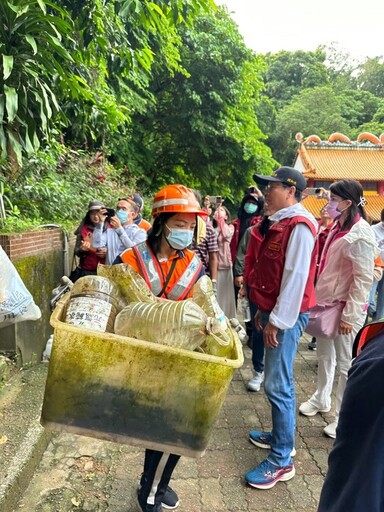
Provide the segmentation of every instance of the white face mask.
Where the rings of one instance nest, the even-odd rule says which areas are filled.
[[[186,248],[192,244],[194,232],[188,229],[184,229],[170,228],[166,225],[166,226],[170,232],[166,237],[169,244],[173,249],[178,250],[182,250]]]

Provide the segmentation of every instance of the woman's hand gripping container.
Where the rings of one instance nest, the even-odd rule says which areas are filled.
[[[231,359],[209,355],[108,333],[92,331],[64,323],[66,306],[69,296],[65,296],[58,304],[51,317],[51,323],[54,328],[54,338],[45,392],[41,421],[42,425],[53,430],[68,432],[197,458],[203,454],[207,446],[212,428],[220,412],[235,369],[243,365],[242,345],[234,333],[234,348]]]

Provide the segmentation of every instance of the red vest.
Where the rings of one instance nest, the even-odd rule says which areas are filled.
[[[232,263],[234,263],[235,262],[238,246],[241,240],[239,234],[240,236],[240,226],[241,222],[239,218],[232,220],[232,225],[234,225],[235,229],[234,233],[230,242],[230,247]],[[260,216],[254,216],[247,227],[249,227],[255,224],[260,221]]]
[[[315,240],[316,237],[316,229],[312,222],[306,218],[301,216],[284,219],[278,223],[269,228],[264,239],[260,245],[259,252],[252,275],[251,290],[251,299],[258,307],[261,311],[268,312],[272,311],[275,305],[280,292],[280,287],[285,264],[285,256],[288,243],[290,237],[293,229],[298,223],[305,223],[310,229]],[[309,273],[301,305],[300,312],[302,313],[307,311],[316,304],[314,285],[314,280],[316,271],[317,251],[317,244],[312,253]]]
[[[247,284],[250,295],[252,301],[252,295],[251,288],[253,281],[254,267],[254,263],[257,259],[259,252],[260,247],[263,240],[264,239],[259,230],[259,228],[261,221],[255,225],[251,231],[250,237],[244,261],[244,267],[243,276]]]

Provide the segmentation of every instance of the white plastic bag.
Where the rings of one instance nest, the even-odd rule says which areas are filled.
[[[41,318],[41,312],[39,308],[34,302],[33,297],[24,284],[17,270],[0,245],[0,328],[18,322],[29,320],[36,320]]]

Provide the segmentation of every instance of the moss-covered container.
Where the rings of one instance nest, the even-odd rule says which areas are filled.
[[[219,414],[235,369],[244,364],[241,342],[235,336],[235,349],[232,359],[217,357],[117,335],[86,330],[62,322],[68,296],[61,300],[52,315],[51,322],[54,328],[54,339],[46,385],[41,421],[43,425],[54,430],[64,431],[192,457],[200,457],[206,449],[212,427]]]

